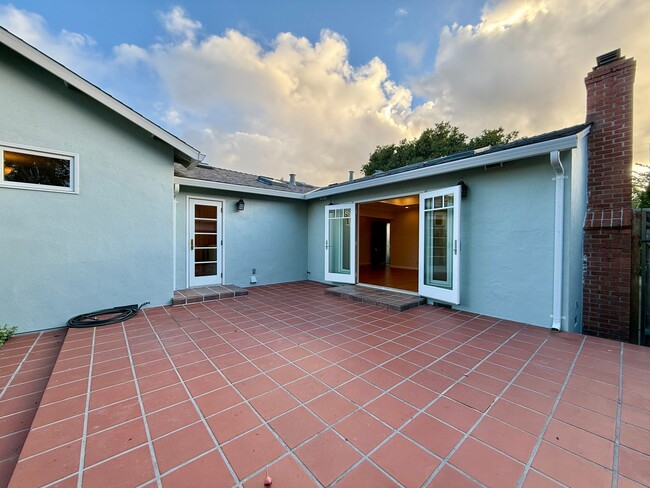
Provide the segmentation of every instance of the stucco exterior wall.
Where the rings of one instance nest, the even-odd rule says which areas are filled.
[[[307,280],[307,210],[305,201],[186,187],[182,187],[176,199],[176,289],[188,288],[187,254],[188,250],[187,216],[189,196],[211,199],[223,202],[223,220],[224,230],[223,263],[224,283],[242,286],[250,286],[251,269],[256,268],[257,285]],[[236,211],[235,203],[242,197],[245,201],[245,211]]]
[[[331,202],[338,204],[409,195],[456,185],[461,176],[469,187],[469,196],[462,201],[461,230],[461,304],[455,308],[541,326],[550,326],[553,290],[554,201],[555,190],[554,174],[547,156],[504,163],[502,167],[481,168],[333,196],[321,201],[311,201],[309,207],[309,268],[311,279],[324,282],[324,206]],[[569,182],[565,196],[565,255],[574,267],[577,256],[576,239],[569,237],[583,223],[570,222],[572,215],[571,208],[572,188]],[[573,320],[566,303],[573,302],[580,286],[576,281],[576,272],[564,274],[567,320]],[[569,180],[573,176],[571,172],[571,152],[563,152],[562,157]]]
[[[0,140],[4,142],[78,153],[80,167],[79,194],[67,194],[0,187],[0,303],[0,324],[18,325],[20,332],[63,326],[71,316],[103,308],[149,301],[154,305],[169,303],[173,294],[172,263],[173,154],[170,147],[151,138],[149,134],[80,93],[66,88],[62,82],[8,49],[0,46]]]

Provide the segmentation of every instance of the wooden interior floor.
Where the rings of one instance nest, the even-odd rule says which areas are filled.
[[[417,292],[418,288],[417,279],[418,281],[418,274],[417,270],[394,268],[386,266],[359,265],[359,283],[376,285],[391,288],[410,291]]]

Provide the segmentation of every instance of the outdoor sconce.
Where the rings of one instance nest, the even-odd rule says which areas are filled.
[[[468,193],[468,187],[465,183],[461,177],[459,181],[457,184],[457,185],[461,187],[461,197],[463,198],[467,197]]]
[[[239,211],[244,211],[245,205],[245,204],[244,200],[240,198],[238,202],[236,204],[236,210]]]

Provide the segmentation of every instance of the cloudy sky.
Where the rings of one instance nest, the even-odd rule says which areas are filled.
[[[624,55],[636,58],[634,161],[647,164],[650,139],[650,10],[646,0],[276,0],[204,1],[114,0],[110,2],[21,0],[12,4],[0,4],[1,25],[199,149],[213,165],[285,179],[294,171],[299,180],[321,185],[347,179],[348,169],[358,172],[376,146],[413,138],[440,120],[449,121],[472,137],[485,128],[503,127],[528,136],[584,122],[585,103],[584,76],[594,66],[597,55],[620,47]]]

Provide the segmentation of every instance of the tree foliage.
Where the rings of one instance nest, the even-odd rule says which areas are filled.
[[[500,127],[496,129],[486,129],[479,135],[471,139],[457,127],[452,125],[448,122],[439,122],[434,127],[424,130],[418,138],[409,141],[405,139],[396,144],[391,144],[383,146],[377,146],[374,152],[370,155],[369,162],[362,167],[362,172],[368,176],[379,170],[386,171],[415,163],[474,149],[508,143],[516,139],[518,131],[507,133]]]
[[[650,165],[639,164],[638,166],[643,167],[643,170],[634,171],[632,177],[632,203],[634,208],[650,208]]]

